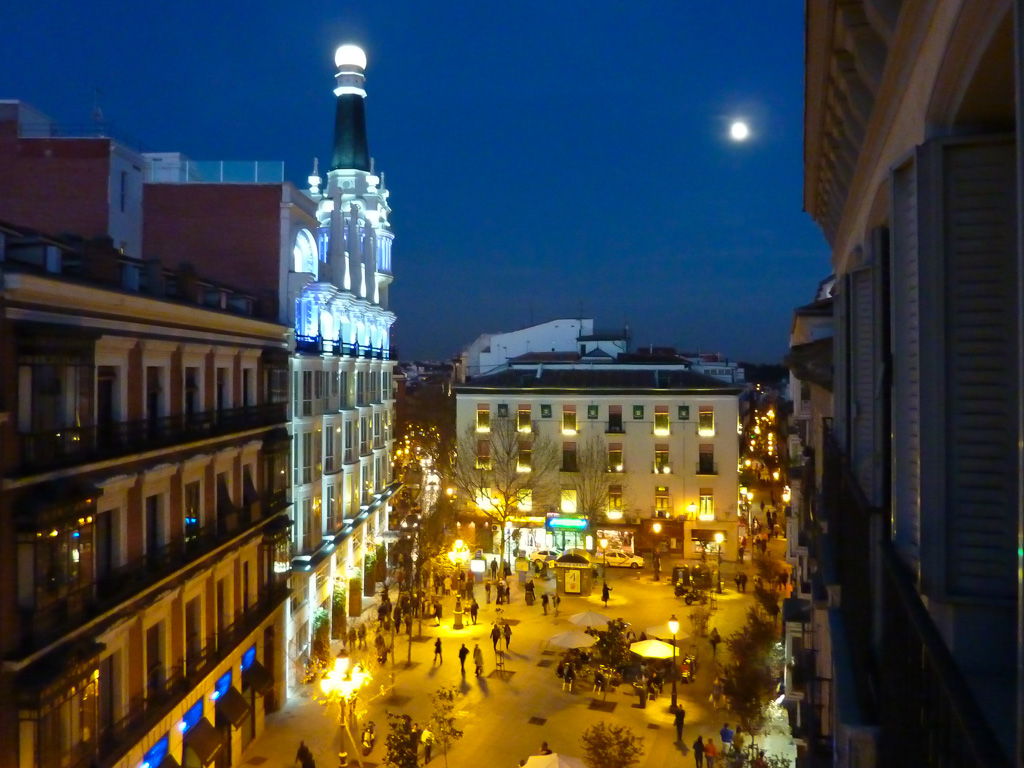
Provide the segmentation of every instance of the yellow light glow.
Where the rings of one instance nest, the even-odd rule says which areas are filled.
[[[621,510],[609,510],[605,513],[608,520],[618,520],[622,518],[623,514]]]
[[[652,530],[656,533],[660,533],[662,528],[661,524],[657,522],[655,522],[652,527]]]
[[[675,616],[673,615],[668,622],[668,626],[672,635],[674,636],[678,633],[679,627],[679,623]]]
[[[719,532],[717,532],[714,537],[716,542],[720,545],[723,543],[724,539],[725,538],[723,533]]]

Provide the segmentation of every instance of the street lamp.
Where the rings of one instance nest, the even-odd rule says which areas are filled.
[[[717,593],[721,595],[723,590],[722,585],[721,565],[722,563],[722,545],[724,541],[724,534],[720,532],[717,532],[714,537],[717,544],[717,553],[718,575]]]
[[[677,708],[677,679],[679,670],[676,664],[676,638],[679,628],[679,622],[673,613],[668,623],[668,626],[672,634],[673,655],[672,678],[672,686],[671,707],[673,711]]]
[[[655,538],[653,557],[653,563],[654,581],[660,581],[660,557],[659,553],[660,537]],[[660,522],[655,522],[652,527],[653,532],[656,534],[660,534],[662,527]]]
[[[607,554],[608,538],[601,538],[599,543],[602,550],[603,558],[603,577],[606,582],[607,572]]]

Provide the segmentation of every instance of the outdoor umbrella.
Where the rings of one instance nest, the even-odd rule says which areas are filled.
[[[649,637],[664,639],[669,642],[673,636],[667,622],[655,626],[647,627],[644,633]],[[688,638],[689,634],[685,632],[681,628],[676,632],[675,638],[677,642]]]
[[[548,640],[549,644],[557,647],[569,649],[590,647],[596,642],[596,638],[580,630],[571,630],[553,636]]]
[[[630,650],[634,653],[646,658],[667,659],[673,657],[674,649],[672,645],[658,640],[645,640],[630,644]]]
[[[595,558],[593,554],[582,548],[569,548],[562,555],[574,555],[584,557],[588,562],[593,563],[595,562]]]
[[[609,623],[610,618],[598,612],[589,610],[569,616],[569,622],[577,626],[588,628],[593,628],[598,627],[603,628]]]
[[[586,768],[585,764],[578,758],[553,753],[548,755],[535,755],[528,758],[525,764],[525,768]]]

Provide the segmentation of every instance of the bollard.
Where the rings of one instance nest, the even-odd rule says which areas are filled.
[[[347,752],[343,752],[338,753],[339,764],[338,762],[339,768],[347,768],[348,764],[348,757]]]

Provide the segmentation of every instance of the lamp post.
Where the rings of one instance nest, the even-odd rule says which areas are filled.
[[[718,570],[717,581],[718,579],[717,588],[717,593],[721,595],[723,591],[721,569],[722,559],[722,545],[724,541],[724,534],[720,532],[715,534],[715,539],[717,546],[717,558]]]
[[[661,532],[662,527],[660,522],[655,522],[651,528],[656,535],[654,542],[652,564],[653,565],[654,579],[656,582],[660,580],[660,559],[659,552],[660,536],[656,536]]]
[[[603,569],[602,576],[606,583],[607,575],[607,548],[608,542],[607,538],[601,538],[599,543],[602,550],[603,558]]]
[[[677,686],[678,668],[676,664],[676,637],[679,627],[679,623],[674,614],[669,618],[668,626],[672,634],[673,655],[672,660],[672,683],[671,706],[673,712],[677,707]]]

